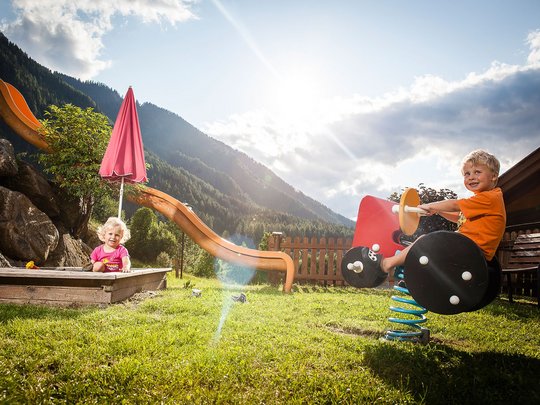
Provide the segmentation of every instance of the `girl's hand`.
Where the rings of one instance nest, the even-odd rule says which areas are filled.
[[[123,257],[122,260],[122,272],[127,273],[131,272],[131,262],[129,258],[130,257]]]

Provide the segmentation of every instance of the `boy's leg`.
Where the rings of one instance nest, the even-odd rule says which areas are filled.
[[[397,253],[396,255],[382,259],[380,267],[381,267],[381,270],[387,273],[391,273],[389,272],[396,267],[404,265],[407,255],[409,251],[418,239],[422,238],[425,235],[420,235],[414,242],[407,246],[402,250]]]
[[[396,267],[404,265],[407,254],[413,245],[413,243],[399,252],[395,255],[390,257],[383,258],[381,262],[381,270],[388,273]]]

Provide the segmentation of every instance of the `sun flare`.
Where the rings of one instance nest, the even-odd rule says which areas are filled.
[[[317,105],[321,96],[321,86],[322,80],[314,71],[307,69],[302,69],[296,68],[288,71],[276,79],[271,89],[271,93],[272,103],[280,114],[286,117],[294,117],[301,118],[316,112]]]

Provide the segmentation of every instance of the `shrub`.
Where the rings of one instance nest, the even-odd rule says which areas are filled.
[[[163,252],[159,253],[156,260],[157,264],[159,267],[166,268],[171,267],[172,262],[171,258],[167,252]]]
[[[193,274],[200,277],[204,277],[211,278],[215,277],[215,258],[210,254],[204,250],[201,250],[196,262],[193,270]]]

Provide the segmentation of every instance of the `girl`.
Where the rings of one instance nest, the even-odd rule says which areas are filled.
[[[130,233],[123,221],[115,217],[110,217],[103,225],[98,228],[97,233],[100,240],[104,243],[94,249],[90,256],[93,266],[92,271],[97,272],[131,272],[131,264],[128,251],[122,244],[130,238]]]

